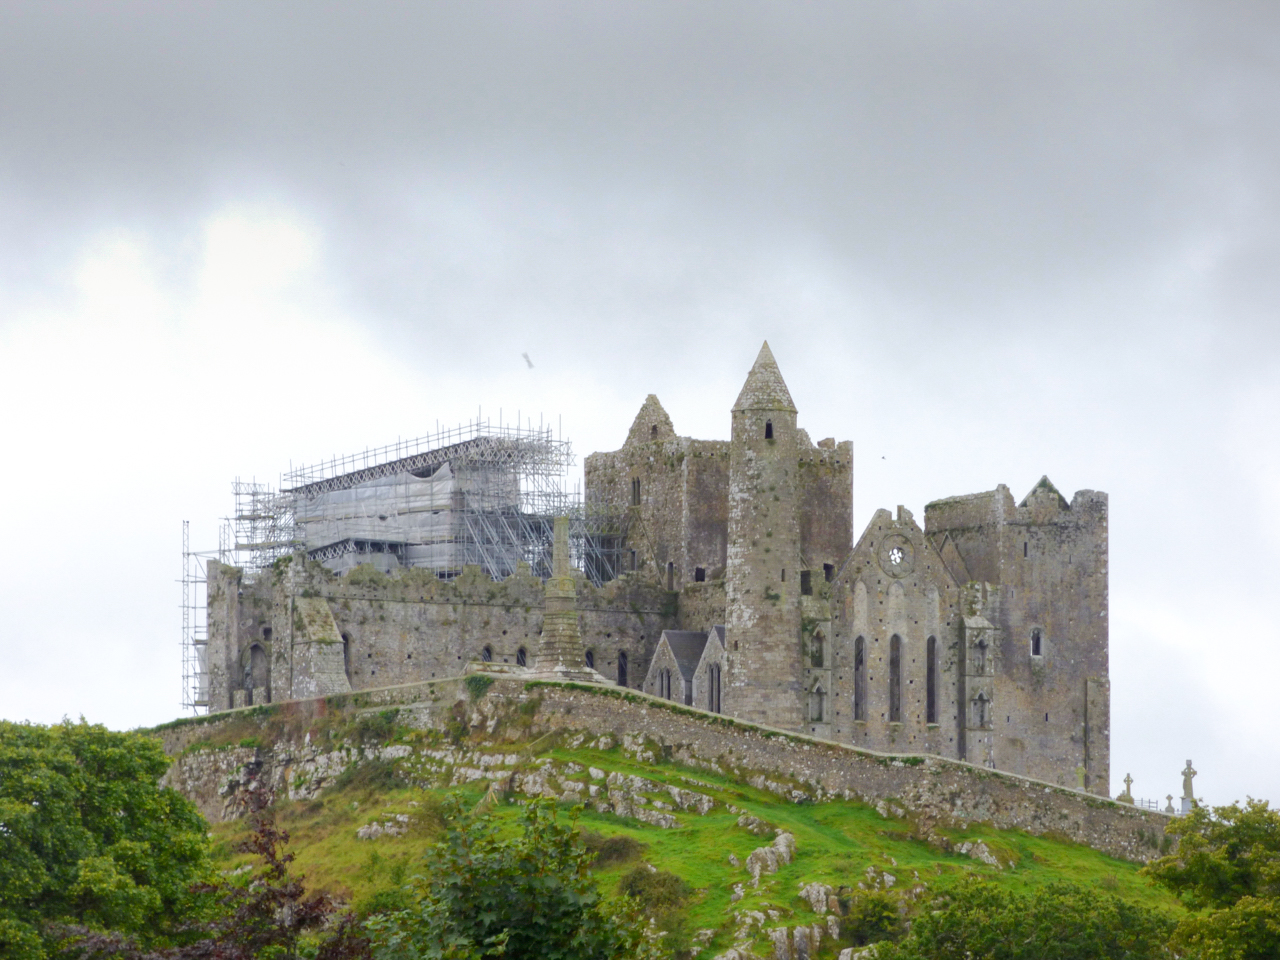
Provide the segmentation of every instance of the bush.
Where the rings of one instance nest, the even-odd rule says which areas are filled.
[[[854,946],[863,946],[888,940],[897,940],[904,931],[904,921],[900,911],[898,898],[889,891],[858,891],[849,898],[846,917],[841,920],[841,930]]]
[[[537,799],[524,807],[522,836],[499,840],[497,825],[486,815],[468,816],[456,799],[449,810],[450,827],[446,838],[427,850],[424,875],[412,879],[409,908],[367,920],[376,960],[467,960],[487,956],[557,960],[613,960],[657,958],[655,948],[645,937],[645,921],[626,905],[614,909],[604,905],[587,871],[588,854],[572,826],[559,823],[554,803]]]
[[[1173,957],[1167,944],[1175,921],[1161,913],[1085,887],[1058,883],[1026,896],[1004,891],[986,881],[971,879],[928,905],[916,918],[909,934],[897,944],[883,943],[877,951],[877,960],[968,960],[981,957],[996,960],[1156,960]]]
[[[618,889],[620,893],[633,898],[647,914],[654,916],[666,913],[681,906],[690,892],[688,885],[678,876],[670,872],[657,870],[648,865],[641,864],[621,878]]]
[[[581,836],[586,850],[592,855],[591,866],[597,869],[606,869],[611,866],[624,864],[636,859],[647,849],[647,845],[629,836],[622,834],[606,837],[592,831],[583,830]]]

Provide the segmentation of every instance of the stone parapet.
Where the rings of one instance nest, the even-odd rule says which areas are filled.
[[[1160,854],[1168,815],[1133,807],[1052,784],[935,756],[880,753],[732,719],[614,687],[494,677],[480,698],[474,698],[461,677],[371,690],[309,701],[296,701],[174,722],[154,730],[169,754],[179,758],[167,780],[212,814],[234,808],[235,784],[248,781],[247,764],[264,764],[260,777],[284,784],[299,784],[299,770],[314,768],[319,778],[335,777],[336,762],[303,736],[307,719],[338,711],[363,712],[399,708],[401,717],[419,727],[446,731],[464,715],[474,738],[497,741],[538,738],[560,731],[651,743],[653,762],[675,762],[739,778],[792,802],[851,800],[900,808],[926,834],[935,828],[983,822],[995,827],[1069,839],[1122,859],[1144,862]],[[225,736],[243,737],[254,724],[263,731],[279,729],[289,742],[240,751],[214,750]],[[351,753],[344,745],[333,750],[348,750],[347,763],[383,754],[380,750]]]

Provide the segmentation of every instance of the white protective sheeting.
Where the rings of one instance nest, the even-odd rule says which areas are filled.
[[[312,550],[348,539],[414,543],[437,543],[453,539],[457,518],[451,510],[459,484],[447,462],[428,478],[418,478],[407,472],[372,480],[344,489],[327,492],[312,498],[299,498],[295,504],[295,520],[302,528],[307,549]]]

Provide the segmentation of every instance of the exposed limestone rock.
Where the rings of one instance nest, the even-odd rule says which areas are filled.
[[[781,831],[770,846],[755,849],[747,858],[746,867],[752,878],[753,885],[758,887],[761,874],[771,874],[776,873],[780,864],[788,864],[792,861],[795,849],[794,837],[789,833]]]
[[[357,839],[370,840],[383,836],[399,836],[407,833],[410,817],[404,814],[392,814],[388,820],[372,822],[357,829],[356,833]]]
[[[799,893],[800,897],[808,902],[815,913],[821,916],[827,913],[829,901],[833,891],[829,885],[814,882],[803,886]]]

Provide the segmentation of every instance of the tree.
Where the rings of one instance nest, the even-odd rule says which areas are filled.
[[[369,960],[369,941],[351,913],[343,912],[328,894],[307,892],[302,878],[290,875],[289,865],[295,856],[286,850],[290,835],[277,827],[266,799],[256,795],[250,818],[251,836],[237,847],[238,851],[257,855],[259,868],[233,881],[222,880],[198,887],[213,900],[208,919],[194,919],[181,928],[180,944],[157,949],[144,947],[137,938],[114,931],[93,931],[80,928],[63,928],[69,949],[83,960],[284,960],[304,955],[313,960]]]
[[[546,801],[534,801],[523,809],[521,836],[500,840],[497,827],[488,815],[468,817],[454,800],[447,836],[426,852],[426,876],[413,879],[413,907],[368,921],[375,960],[470,960],[498,956],[515,960],[599,960],[658,957],[657,947],[645,936],[645,922],[630,901],[613,908],[604,904],[587,870],[591,857],[572,827],[558,822],[554,805]]]
[[[1244,808],[1237,804],[1215,808],[1197,807],[1189,814],[1173,821],[1165,831],[1179,840],[1175,853],[1151,863],[1144,872],[1179,897],[1194,914],[1180,923],[1173,942],[1181,949],[1207,960],[1247,960],[1280,957],[1280,811],[1271,810],[1267,802],[1248,799]]]
[[[938,898],[916,918],[908,936],[898,944],[881,943],[876,960],[1028,960],[1155,960],[1173,956],[1167,945],[1174,921],[1158,912],[1126,902],[1118,897],[1070,884],[1053,884],[1029,896],[1008,892],[982,880],[970,880]]]
[[[48,726],[0,721],[0,956],[36,960],[50,950],[49,924],[67,923],[134,934],[150,942],[163,943],[180,921],[189,918],[196,899],[191,886],[207,878],[209,848],[206,823],[192,804],[172,790],[157,785],[170,763],[157,742],[139,734],[114,732],[82,721]]]

